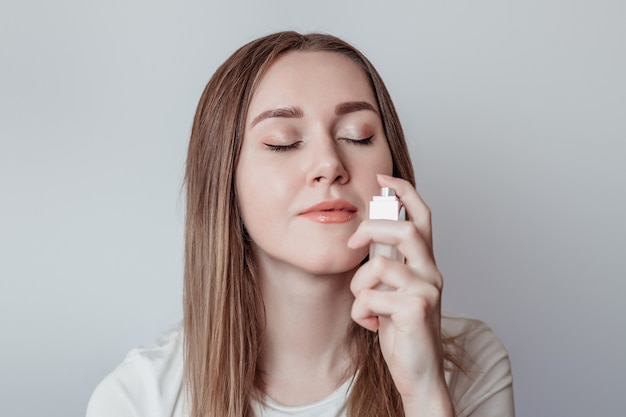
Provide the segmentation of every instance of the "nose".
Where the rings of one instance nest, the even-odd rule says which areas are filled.
[[[311,155],[311,161],[307,178],[309,184],[326,183],[331,184],[335,183],[344,184],[349,181],[349,176],[342,157],[337,148],[337,144],[333,138],[328,138],[324,140],[317,141],[314,147],[314,151]]]

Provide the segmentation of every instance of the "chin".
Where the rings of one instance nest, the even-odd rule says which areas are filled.
[[[354,270],[360,266],[367,256],[367,251],[355,251],[351,250],[348,254],[337,254],[336,252],[332,254],[328,253],[317,257],[309,257],[303,266],[303,269],[307,270],[316,275],[333,275],[346,273]]]

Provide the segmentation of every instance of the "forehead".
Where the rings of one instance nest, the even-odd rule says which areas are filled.
[[[250,111],[261,110],[268,106],[275,106],[294,105],[303,106],[308,102],[316,102],[325,101],[338,103],[344,101],[367,101],[376,107],[376,100],[368,77],[364,70],[354,61],[341,53],[322,51],[292,51],[278,57],[269,67],[261,79],[256,88],[249,106]]]

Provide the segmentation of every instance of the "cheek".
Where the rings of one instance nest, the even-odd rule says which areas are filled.
[[[360,165],[364,168],[369,170],[376,174],[380,174],[393,175],[393,162],[390,151],[386,143],[385,146],[378,149],[378,151],[371,156],[368,161],[361,161]]]
[[[237,201],[244,225],[249,232],[252,226],[253,229],[258,222],[256,219],[259,210],[263,211],[265,208],[263,199],[264,195],[261,182],[254,178],[246,175],[240,175],[243,173],[238,173],[236,186],[237,190]]]
[[[275,170],[260,166],[256,166],[254,170],[243,168],[237,170],[236,185],[238,202],[243,221],[249,231],[252,229],[263,229],[267,227],[272,223],[272,219],[282,215],[283,216],[288,204],[287,198],[293,191],[289,184],[288,177]]]
[[[388,175],[392,175],[393,173],[393,163],[390,153],[387,158],[380,162],[379,173]]]

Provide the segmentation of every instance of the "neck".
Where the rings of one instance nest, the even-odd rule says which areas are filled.
[[[354,271],[333,275],[314,275],[300,271],[280,270],[265,268],[261,265],[259,277],[264,304],[265,329],[259,367],[262,372],[266,393],[279,402],[292,405],[302,404],[323,398],[340,385],[350,373],[351,363],[346,337],[351,321],[350,315],[353,299],[349,286]]]

